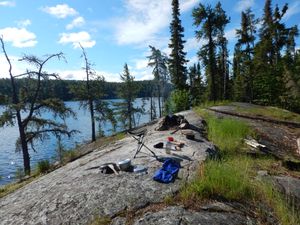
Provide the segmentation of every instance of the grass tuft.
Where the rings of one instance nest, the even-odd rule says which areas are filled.
[[[257,175],[257,171],[262,170],[267,170],[269,174],[277,174],[285,170],[275,159],[266,157],[262,158],[251,158],[241,151],[243,140],[246,136],[251,136],[255,135],[247,124],[237,120],[219,118],[198,107],[195,111],[200,114],[207,121],[208,137],[222,152],[222,157],[220,161],[209,160],[200,166],[198,174],[192,182],[183,187],[180,193],[181,199],[185,202],[189,202],[197,200],[202,201],[208,199],[218,199],[229,201],[235,201],[254,204],[257,208],[257,214],[263,218],[270,215],[270,212],[274,213],[280,224],[289,225],[300,224],[300,217],[293,205],[289,205],[286,199],[287,197],[282,195],[270,182],[254,179]]]
[[[232,119],[228,119],[218,118],[210,114],[206,111],[200,108],[197,108],[196,111],[199,114],[206,120],[207,124],[208,135],[208,139],[214,143],[224,154],[233,153],[240,151],[243,144],[243,139],[249,136],[254,136],[254,133],[247,124],[241,121],[236,120]]]
[[[111,219],[109,217],[105,217],[95,216],[93,220],[90,224],[91,225],[107,225],[111,223]]]
[[[43,174],[49,172],[51,169],[51,165],[49,161],[50,160],[42,160],[38,162],[37,165],[37,173],[39,174]]]
[[[188,199],[191,195],[196,193],[197,197],[201,199],[209,199],[224,198],[227,200],[234,200],[238,201],[253,200],[255,196],[256,192],[252,182],[249,178],[250,164],[249,158],[245,157],[238,157],[233,159],[218,161],[213,161],[211,160],[205,163],[200,169],[198,177],[189,185],[183,190],[183,198]]]

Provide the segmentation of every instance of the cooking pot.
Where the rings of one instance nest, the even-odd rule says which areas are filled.
[[[119,165],[120,170],[125,171],[129,170],[131,166],[131,161],[130,159],[126,159],[118,162],[118,167]]]

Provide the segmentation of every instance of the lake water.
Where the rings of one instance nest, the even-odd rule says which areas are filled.
[[[15,144],[19,134],[18,129],[15,125],[14,127],[6,127],[0,128],[0,185],[9,183],[15,180],[15,173],[18,168],[23,168],[23,160],[21,152],[15,152]],[[65,148],[69,149],[73,148],[78,144],[91,140],[91,129],[89,112],[79,107],[80,106],[79,102],[73,101],[75,102],[66,102],[66,105],[74,110],[77,115],[77,119],[71,118],[66,119],[66,123],[69,129],[79,130],[81,132],[76,134],[71,138],[63,137],[62,142]],[[56,150],[57,148],[57,141],[54,137],[50,137],[49,140],[46,140],[42,143],[37,143],[36,148],[37,152],[30,151],[32,169],[34,168],[37,162],[44,159],[54,161],[57,154]],[[149,122],[150,118],[149,112],[141,116],[138,120],[138,125]],[[108,123],[102,127],[105,135],[112,135],[112,126]],[[141,106],[143,103],[142,99],[136,99],[134,106]],[[145,100],[145,110],[148,112],[150,107],[149,100]],[[4,107],[0,105],[0,115],[3,111]],[[115,100],[107,100],[113,102],[122,101],[117,99]],[[47,119],[50,116],[46,114],[44,115]],[[122,128],[118,128],[119,132]]]

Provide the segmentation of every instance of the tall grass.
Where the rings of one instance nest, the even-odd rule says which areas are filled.
[[[250,135],[254,136],[255,134],[245,122],[240,121],[232,119],[228,119],[218,118],[208,113],[204,110],[200,108],[197,108],[196,111],[198,113],[205,119],[207,123],[208,139],[214,143],[224,154],[235,153],[240,150],[243,144],[243,139]]]
[[[247,200],[253,200],[256,193],[255,188],[252,183],[251,179],[249,179],[250,163],[249,158],[243,157],[239,157],[231,159],[220,161],[208,161],[201,167],[197,178],[182,191],[182,198],[187,199],[192,195],[196,194],[197,197],[201,199],[207,199],[224,198],[227,200],[234,200],[238,201]]]
[[[180,195],[183,201],[211,199],[224,199],[228,201],[249,202],[257,207],[257,213],[262,217],[269,215],[265,208],[260,208],[259,203],[263,203],[263,205],[269,207],[270,211],[274,213],[280,224],[287,225],[291,225],[300,224],[299,214],[289,205],[284,196],[275,189],[272,183],[258,180],[253,178],[257,175],[257,170],[267,170],[271,173],[280,172],[280,168],[274,171],[274,165],[279,165],[274,159],[265,157],[256,159],[251,158],[245,154],[240,150],[243,140],[247,135],[255,135],[248,125],[243,122],[231,119],[226,119],[218,118],[210,114],[203,110],[198,108],[196,111],[206,119],[208,128],[208,137],[222,152],[222,159],[217,161],[209,160],[200,166],[198,173],[195,179],[181,190]]]

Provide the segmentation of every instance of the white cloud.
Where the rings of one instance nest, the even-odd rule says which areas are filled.
[[[86,79],[86,75],[84,70],[63,70],[56,72],[59,74],[60,78],[68,80],[84,80]],[[104,71],[96,71],[96,74],[100,75],[104,77],[106,81],[113,82],[120,82],[120,75],[117,73],[112,73]]]
[[[148,65],[149,60],[147,59],[138,59],[136,60],[135,61],[135,68],[138,70],[145,69],[149,66]]]
[[[62,44],[66,44],[71,43],[73,46],[73,48],[80,48],[79,43],[85,48],[89,48],[93,47],[96,43],[96,41],[91,39],[91,37],[89,33],[85,31],[80,31],[82,32],[72,33],[61,33],[59,43]]]
[[[294,15],[300,13],[300,3],[299,1],[295,1],[295,2],[292,3],[294,4],[289,5],[288,9],[285,15],[284,16],[284,20],[287,20]]]
[[[37,44],[36,35],[25,28],[7,27],[8,28],[0,29],[0,35],[2,35],[5,42],[12,42],[12,45],[15,47],[21,48],[26,47],[33,47]]]
[[[255,3],[255,1],[253,0],[240,0],[240,2],[239,0],[235,6],[235,11],[239,12],[244,11],[249,8],[253,7]]]
[[[169,20],[171,15],[171,6],[169,1],[154,0],[150,1],[146,4],[144,0],[126,0],[127,17],[117,20],[115,25],[116,31],[116,39],[119,44],[138,44],[147,42],[155,37],[158,32],[169,24]]]
[[[189,62],[187,63],[187,67],[193,66],[195,64],[199,62],[199,58],[196,56],[191,57],[189,60],[188,58]]]
[[[19,57],[10,55],[8,56],[12,64],[12,74],[15,75],[21,74],[27,69],[25,68],[23,63],[19,61]],[[0,78],[9,78],[9,64],[8,64],[6,59],[4,55],[2,53],[0,56]]]
[[[59,4],[57,5],[52,7],[48,7],[48,6],[42,8],[42,12],[43,11],[57,18],[62,19],[63,19],[69,16],[74,16],[78,14],[76,10],[70,7],[66,4]]]
[[[184,51],[188,52],[192,50],[196,50],[198,51],[205,43],[206,45],[206,40],[203,39],[197,40],[197,38],[193,37],[192,38],[188,38],[186,41],[185,45],[184,46]]]
[[[17,25],[20,27],[26,27],[30,25],[31,25],[31,20],[27,19],[23,20],[17,21]]]
[[[189,10],[195,6],[196,4],[200,2],[200,0],[181,0],[180,3],[180,8],[183,13]]]
[[[80,17],[75,18],[71,23],[66,26],[66,29],[69,30],[73,29],[74,28],[83,26],[85,24],[85,20],[84,18],[80,16]]]
[[[172,11],[171,7],[171,0],[154,0],[148,1],[146,5],[144,0],[125,0],[126,16],[123,18],[119,18],[112,22],[115,28],[115,37],[118,44],[123,45],[129,44],[140,45],[138,44],[148,45],[151,43],[159,43],[161,38],[160,31],[170,25]],[[201,0],[181,0],[180,2],[181,14],[189,10],[197,4]],[[167,43],[168,42],[164,42],[164,48]]]
[[[13,7],[17,4],[13,1],[0,1],[0,6],[4,6]]]
[[[225,36],[229,42],[232,41],[234,41],[236,38],[236,28],[232,28],[234,29],[227,30],[225,33]]]

